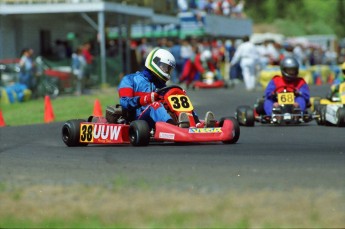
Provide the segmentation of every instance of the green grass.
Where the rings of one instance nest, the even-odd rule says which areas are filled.
[[[303,189],[295,189],[287,191],[261,190],[240,192],[236,191],[229,191],[214,193],[206,193],[195,191],[159,190],[143,190],[126,186],[121,189],[113,189],[100,186],[40,186],[29,186],[25,189],[10,187],[0,191],[0,228],[343,228],[345,222],[344,207],[344,195],[337,191],[322,191]],[[18,193],[19,198],[12,198],[12,192]]]
[[[89,95],[77,96],[66,95],[60,96],[55,99],[50,99],[55,118],[54,121],[66,121],[66,120],[79,118],[86,119],[93,114],[94,104],[97,98],[101,105],[103,115],[105,115],[105,110],[107,105],[113,105],[118,103],[118,96],[115,88],[109,88],[109,89],[96,92]],[[0,100],[2,114],[6,125],[7,126],[14,126],[44,123],[44,119],[45,101],[43,97],[39,99],[37,99],[19,103],[18,102],[11,104],[5,104]]]

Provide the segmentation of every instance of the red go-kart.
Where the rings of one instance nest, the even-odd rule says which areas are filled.
[[[151,130],[146,120],[134,120],[133,113],[122,109],[120,105],[112,106],[108,106],[106,112],[106,117],[96,117],[90,116],[88,120],[75,119],[67,121],[62,128],[62,140],[68,146],[85,146],[89,144],[131,144],[134,146],[145,146],[152,142],[172,142],[181,143],[222,142],[226,144],[233,144],[238,141],[240,134],[240,129],[237,120],[233,117],[226,117],[216,121],[215,127],[209,128],[197,128],[194,118],[192,114],[193,106],[185,91],[180,86],[169,86],[156,91],[160,96],[165,107],[173,119],[177,120],[179,113],[184,112],[188,114],[190,124],[190,128],[184,128],[164,122],[156,122],[155,127]]]
[[[194,81],[192,85],[192,89],[201,89],[218,88],[226,88],[228,87],[227,83],[223,80],[217,79],[212,71],[208,71],[205,75],[204,79],[200,81]]]

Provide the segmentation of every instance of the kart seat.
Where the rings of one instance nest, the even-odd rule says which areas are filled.
[[[106,111],[106,120],[110,123],[124,124],[128,124],[132,121],[135,120],[135,111],[129,111],[125,109],[124,110],[120,104],[116,104],[116,105],[107,106]]]

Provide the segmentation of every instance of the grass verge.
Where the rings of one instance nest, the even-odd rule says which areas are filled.
[[[4,190],[0,192],[0,228],[103,228],[107,227],[114,228],[297,228],[341,228],[345,225],[344,204],[344,196],[336,191],[299,190],[283,191],[263,190],[255,192],[240,192],[204,193],[184,191],[159,190],[114,189],[98,187],[74,186],[32,186],[24,189],[14,190]]]
[[[95,92],[89,95],[77,96],[60,96],[55,99],[51,100],[52,105],[55,117],[55,121],[65,121],[71,119],[79,118],[86,119],[93,114],[94,104],[97,98],[100,102],[102,109],[103,115],[105,115],[105,109],[107,105],[113,105],[118,103],[118,99],[117,92],[115,88],[110,88]],[[41,99],[27,101],[22,103],[5,104],[1,103],[1,109],[6,126],[14,126],[44,123],[44,98],[39,98]]]

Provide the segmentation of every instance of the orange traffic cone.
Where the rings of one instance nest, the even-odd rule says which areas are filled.
[[[330,74],[328,77],[327,83],[329,84],[333,84],[334,78],[333,74]]]
[[[93,116],[97,117],[101,117],[102,115],[102,111],[100,103],[98,99],[96,99],[94,103],[94,105]]]
[[[2,127],[6,126],[2,113],[1,109],[0,111],[0,127]]]
[[[50,98],[47,94],[45,97],[44,112],[44,122],[47,123],[54,121],[55,118],[53,110],[51,103]]]
[[[315,86],[316,85],[322,85],[321,77],[320,76],[316,78]]]

